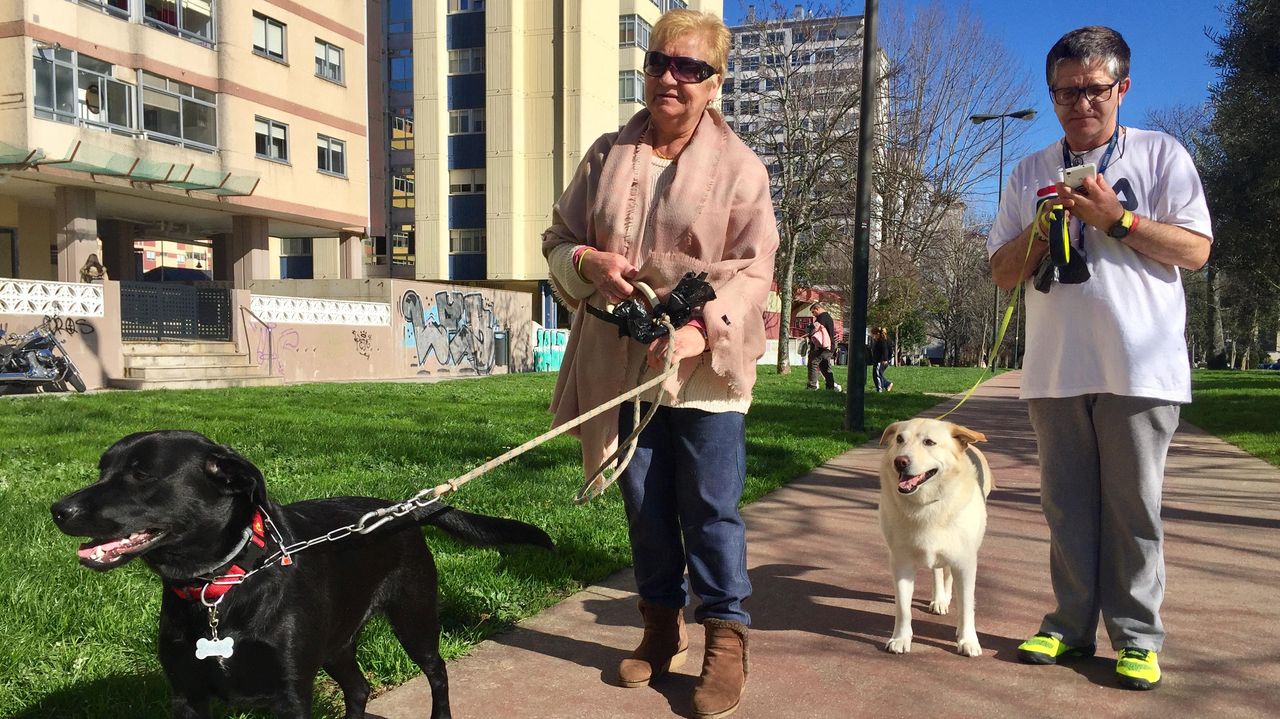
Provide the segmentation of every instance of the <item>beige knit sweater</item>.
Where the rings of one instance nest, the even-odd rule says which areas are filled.
[[[709,353],[682,361],[678,374],[664,383],[662,403],[674,406],[694,406],[715,411],[745,411],[750,403],[757,361],[766,346],[763,317],[778,239],[767,173],[759,159],[735,136],[715,110],[707,110],[674,170],[669,186],[653,177],[664,174],[654,167],[647,110],[640,111],[620,132],[603,135],[590,149],[554,210],[553,223],[543,235],[543,253],[548,257],[553,285],[561,301],[575,311],[584,300],[600,307],[602,299],[567,264],[573,247],[582,244],[624,255],[640,270],[638,278],[664,297],[686,271],[705,272],[718,297],[704,307]],[[628,338],[618,338],[615,326],[582,312],[576,312],[552,403],[555,424],[564,423],[636,385],[643,365],[643,346]],[[614,409],[575,430],[583,443],[584,472],[590,475],[617,445],[617,413]]]

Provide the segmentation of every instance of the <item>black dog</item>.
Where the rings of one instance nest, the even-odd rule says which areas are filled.
[[[282,557],[279,549],[353,524],[367,512],[391,505],[379,499],[349,497],[307,501],[282,506],[269,501],[261,471],[235,451],[188,430],[136,433],[119,440],[101,456],[99,481],[54,503],[53,519],[65,534],[91,537],[77,552],[82,565],[106,571],[139,557],[163,579],[164,591],[159,620],[159,657],[171,687],[173,717],[209,717],[211,698],[237,705],[267,706],[281,718],[310,718],[314,677],[322,667],[343,689],[347,719],[363,718],[370,688],[356,662],[356,641],[365,623],[376,612],[383,611],[401,644],[426,675],[432,689],[432,719],[450,717],[446,668],[438,652],[437,569],[418,525],[431,524],[462,540],[479,545],[524,544],[553,548],[552,540],[539,528],[524,523],[465,512],[437,502],[366,534],[353,534]]]

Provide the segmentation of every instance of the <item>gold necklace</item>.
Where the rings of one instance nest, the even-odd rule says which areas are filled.
[[[655,146],[653,149],[653,154],[662,160],[671,161],[675,159],[675,156],[669,156],[659,151]]]

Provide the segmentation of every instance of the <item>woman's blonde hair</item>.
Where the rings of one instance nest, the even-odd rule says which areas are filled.
[[[650,48],[664,47],[669,41],[690,34],[698,34],[706,41],[710,56],[702,59],[713,67],[722,77],[726,72],[727,59],[730,43],[730,33],[722,19],[712,14],[685,9],[674,9],[662,15],[651,33]]]

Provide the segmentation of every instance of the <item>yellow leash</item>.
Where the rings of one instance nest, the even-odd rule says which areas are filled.
[[[1021,278],[1013,289],[1009,302],[1006,308],[987,361],[987,367],[994,368],[995,359],[1002,344],[1015,307],[1025,283],[1025,270],[1033,243],[1042,236],[1048,239],[1047,230],[1041,227],[1043,217],[1054,211],[1062,211],[1061,206],[1046,202],[1037,217],[1029,238],[1020,273]],[[956,405],[936,419],[944,418],[961,407],[984,381],[986,369],[983,369],[982,374]],[[1051,208],[1045,211],[1045,207]]]

